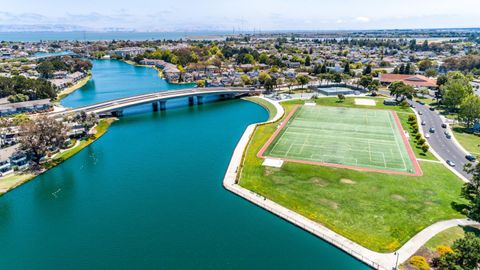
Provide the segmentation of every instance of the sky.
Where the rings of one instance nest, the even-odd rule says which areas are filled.
[[[22,25],[27,28],[31,26],[42,26],[61,27],[67,25],[93,30],[118,29],[144,31],[196,31],[200,30],[237,31],[306,30],[346,30],[371,29],[441,28],[480,27],[480,0],[277,0],[239,0],[235,1],[221,0],[84,0],[77,1],[62,0],[0,0],[0,26]]]

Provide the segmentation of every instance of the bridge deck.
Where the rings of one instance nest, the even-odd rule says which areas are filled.
[[[165,101],[171,99],[180,98],[209,95],[234,94],[242,94],[257,93],[257,91],[244,88],[189,88],[189,89],[162,91],[151,93],[138,95],[97,103],[94,104],[67,110],[61,112],[51,113],[50,115],[56,116],[83,111],[90,113],[98,113],[98,114],[121,110],[126,108],[143,104],[152,103],[160,101]]]

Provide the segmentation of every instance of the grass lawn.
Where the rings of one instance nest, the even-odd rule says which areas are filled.
[[[263,160],[255,156],[278,126],[278,122],[257,127],[245,155],[239,178],[240,185],[326,226],[340,234],[370,249],[381,252],[390,252],[397,249],[419,231],[437,221],[462,217],[452,206],[452,202],[461,204],[465,202],[459,197],[462,182],[440,163],[420,162],[425,176],[417,177],[366,172],[286,162],[282,168],[268,168],[261,165]],[[316,103],[324,105],[330,104],[337,105],[336,98],[319,98]],[[297,104],[303,104],[302,100],[283,103],[287,113]],[[408,112],[405,108],[383,106],[393,110]],[[348,98],[341,106],[347,106],[354,101]]]
[[[442,245],[447,246],[451,246],[455,240],[465,237],[464,236],[467,232],[471,232],[476,234],[480,236],[480,229],[475,227],[467,226],[456,226],[458,227],[453,227],[443,231],[438,234],[429,240],[424,246],[434,252],[438,246]]]
[[[476,156],[480,156],[480,147],[477,145],[480,145],[480,136],[471,133],[467,133],[463,127],[459,126],[453,126],[452,128],[453,134],[459,143],[468,151],[472,154]]]

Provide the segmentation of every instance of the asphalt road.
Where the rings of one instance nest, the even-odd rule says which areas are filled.
[[[413,101],[408,101],[416,108],[414,108],[417,112],[421,112],[420,119],[421,121],[425,121],[425,125],[421,126],[423,130],[424,134],[429,134],[430,138],[427,139],[430,145],[439,156],[446,161],[449,160],[453,161],[456,165],[453,168],[468,179],[470,179],[470,175],[463,171],[463,167],[468,161],[465,157],[465,153],[459,149],[452,139],[448,139],[445,133],[446,129],[441,127],[443,123],[437,111],[430,111],[428,105],[422,105],[418,103]],[[435,130],[434,134],[428,130],[433,127]]]

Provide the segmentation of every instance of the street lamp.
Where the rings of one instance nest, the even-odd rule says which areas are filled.
[[[397,270],[398,268],[399,253],[400,252],[395,252],[394,255],[396,255],[396,259],[395,268],[393,269]]]

